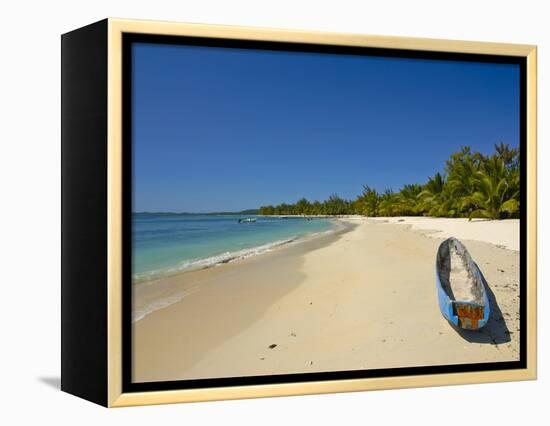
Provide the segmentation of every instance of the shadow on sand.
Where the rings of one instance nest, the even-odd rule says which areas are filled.
[[[488,322],[481,330],[475,331],[459,328],[451,324],[457,333],[467,341],[475,343],[500,345],[511,341],[510,332],[507,326],[502,313],[499,307],[495,296],[488,284],[483,274],[480,269],[481,276],[490,304],[490,314]]]

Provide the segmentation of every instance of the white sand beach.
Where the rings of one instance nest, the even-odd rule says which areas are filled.
[[[470,220],[463,218],[403,217],[393,217],[389,218],[372,218],[372,220],[394,224],[410,225],[413,230],[428,231],[433,231],[423,233],[436,238],[448,238],[452,236],[460,239],[486,242],[500,246],[512,250],[519,251],[519,219],[498,220],[476,219]]]
[[[349,217],[342,220],[355,226],[347,232],[281,248],[263,255],[209,269],[189,272],[136,286],[134,293],[134,310],[156,303],[159,308],[133,323],[133,380],[138,382],[221,377],[471,363],[518,360],[519,354],[519,220],[471,221],[459,219],[407,218],[368,219],[361,217]],[[488,283],[492,312],[489,322],[481,331],[464,331],[453,328],[440,313],[437,300],[434,266],[437,247],[443,239],[452,235],[462,240],[481,269]]]

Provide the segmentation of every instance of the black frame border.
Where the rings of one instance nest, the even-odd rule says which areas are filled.
[[[122,249],[122,389],[123,393],[155,391],[278,384],[287,383],[411,376],[438,374],[523,369],[527,368],[527,146],[527,57],[428,51],[283,42],[147,34],[123,33],[122,40]],[[307,373],[198,379],[134,383],[132,379],[132,324],[131,320],[132,298],[132,264],[131,259],[132,201],[132,43],[141,43],[234,48],[253,50],[285,51],[418,59],[513,64],[520,66],[520,259],[520,361],[410,367]]]

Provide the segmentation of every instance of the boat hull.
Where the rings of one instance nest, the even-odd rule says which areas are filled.
[[[486,325],[489,319],[490,313],[490,304],[482,275],[476,263],[474,262],[464,246],[462,246],[467,255],[468,267],[475,280],[479,283],[479,287],[482,293],[482,303],[478,303],[464,300],[456,300],[450,296],[442,282],[441,278],[442,274],[439,256],[441,252],[441,245],[440,247],[435,267],[436,285],[437,290],[439,307],[443,317],[456,327],[469,330],[476,330],[480,329]],[[450,239],[443,242],[442,245],[449,243]],[[455,240],[458,244],[462,245],[461,243]]]

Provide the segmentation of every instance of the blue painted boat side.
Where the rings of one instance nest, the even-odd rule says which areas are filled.
[[[477,264],[477,263],[474,262],[475,271],[479,276],[480,281],[482,284],[483,295],[484,303],[484,318],[478,322],[479,326],[479,328],[481,328],[486,325],[489,319],[490,313],[490,304],[488,296],[488,291],[486,287],[486,283],[484,279],[482,278],[481,273]]]
[[[453,324],[458,327],[458,317],[453,314],[453,303],[452,301],[444,290],[440,281],[438,268],[436,263],[435,271],[436,279],[436,285],[438,293],[438,299],[440,310],[442,314],[447,320]]]
[[[441,313],[447,320],[459,328],[458,316],[454,314],[453,306],[453,302],[443,288],[439,276],[437,261],[435,267],[436,284],[438,295],[438,301]],[[476,274],[479,275],[482,285],[484,304],[484,315],[483,319],[478,320],[478,330],[485,326],[488,321],[490,314],[490,306],[485,281],[481,278],[481,274],[477,265],[474,262],[474,269]]]

